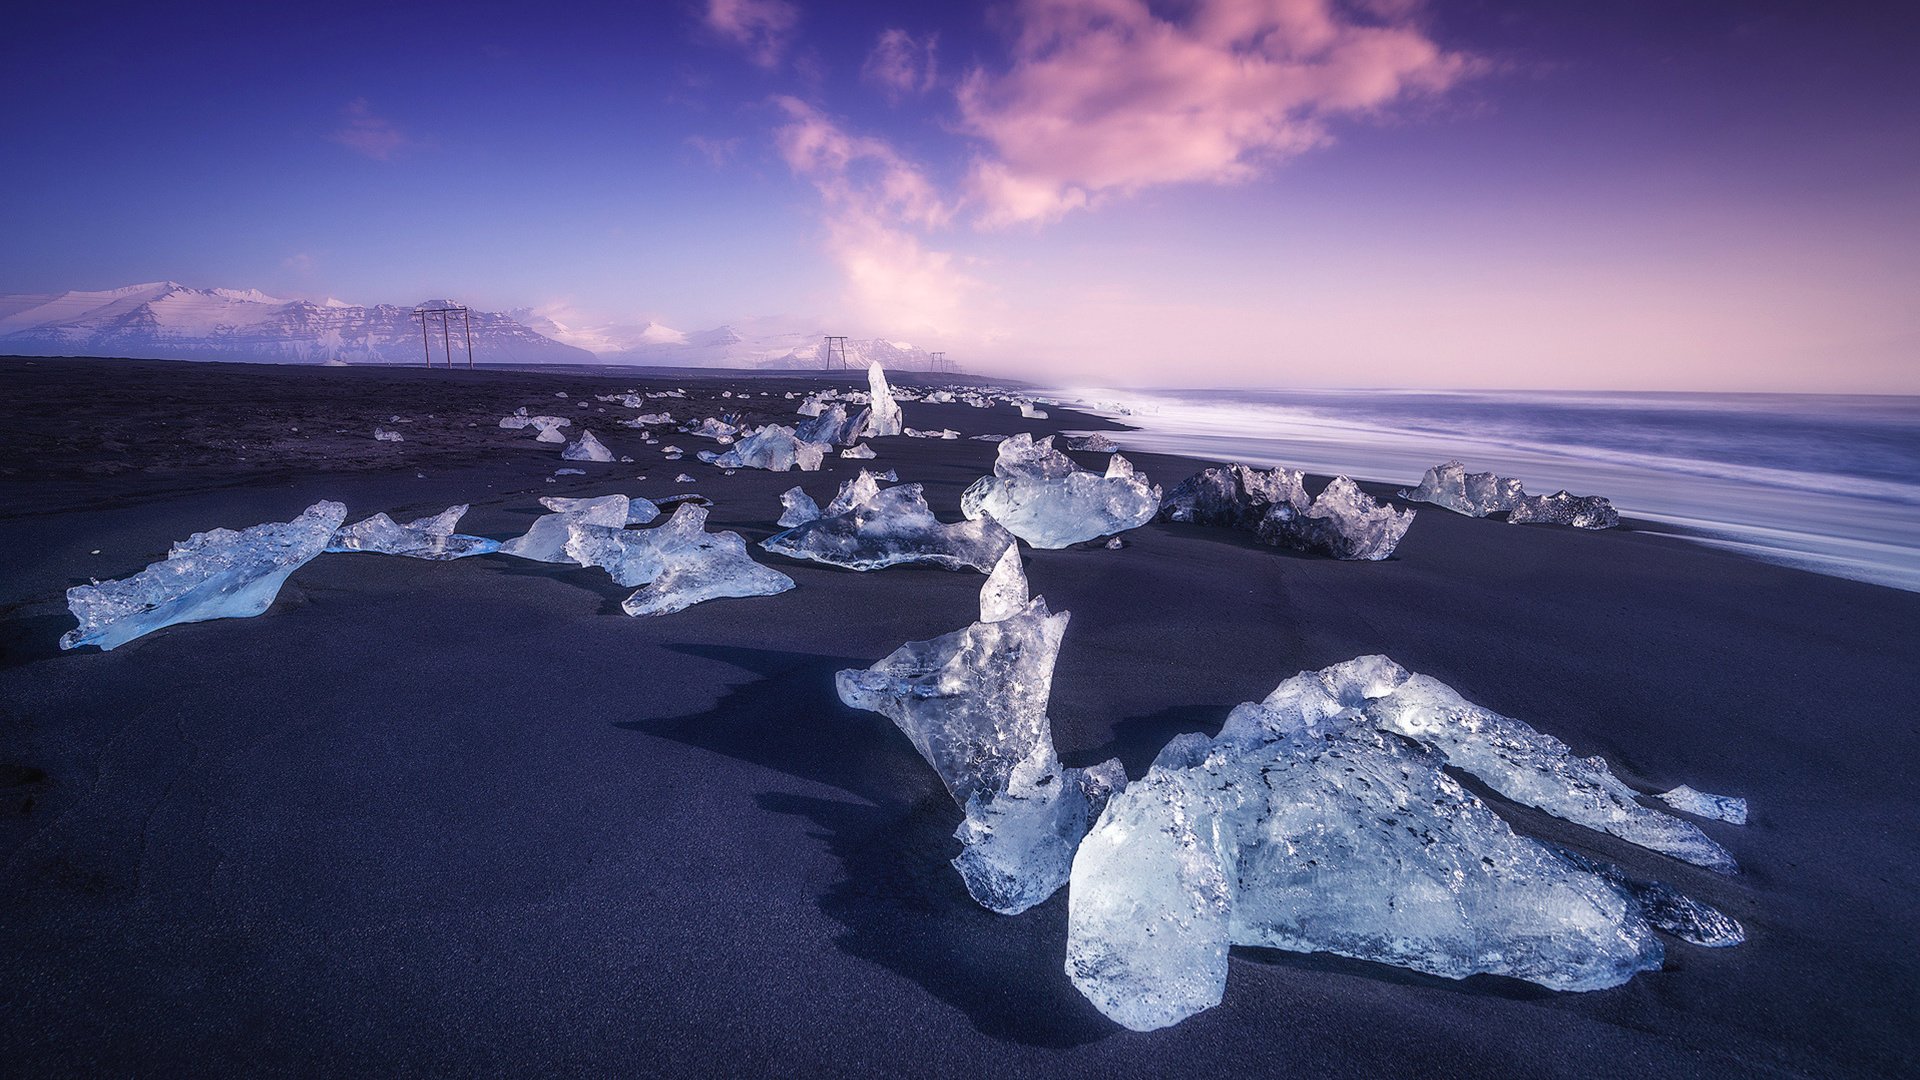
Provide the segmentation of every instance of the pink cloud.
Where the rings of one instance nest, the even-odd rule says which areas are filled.
[[[984,141],[991,152],[977,161],[968,182],[981,226],[1050,222],[1107,194],[1126,194],[1155,185],[1186,182],[1233,183],[1256,177],[1263,166],[1325,143],[1331,116],[1372,114],[1417,95],[1443,91],[1474,69],[1471,58],[1443,50],[1418,26],[1416,0],[1375,0],[1357,7],[1332,0],[1194,0],[1183,19],[1156,14],[1144,0],[1019,0],[1011,10],[1013,62],[1004,72],[970,71],[957,93],[963,129]]]
[[[903,29],[887,29],[881,33],[862,70],[862,79],[879,88],[893,102],[932,89],[937,80],[937,33],[919,40]]]
[[[800,17],[799,8],[785,0],[708,0],[705,22],[708,27],[726,40],[744,50],[755,65],[768,69],[777,67],[791,42]]]
[[[390,160],[413,145],[413,140],[389,121],[373,112],[366,98],[358,98],[348,103],[343,110],[344,126],[328,135],[330,139],[356,152],[373,159],[383,161]]]
[[[967,307],[982,289],[980,283],[965,273],[952,253],[928,249],[918,231],[945,227],[954,212],[922,170],[882,139],[852,134],[812,106],[791,97],[775,99],[789,119],[776,131],[776,142],[783,159],[794,172],[810,181],[822,197],[827,251],[845,276],[852,311],[882,332],[952,332],[968,320]]]

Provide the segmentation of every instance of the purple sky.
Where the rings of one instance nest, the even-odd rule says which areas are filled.
[[[449,295],[494,308],[539,307],[587,337],[651,319],[686,331],[768,314],[945,349],[968,367],[1048,378],[1178,384],[1920,391],[1920,23],[1911,4],[1313,0],[1032,0],[987,5],[688,0],[550,8],[480,3],[443,16],[390,4],[305,11],[211,4],[28,13],[0,45],[13,86],[1,115],[0,292],[42,292],[169,279],[371,304]]]

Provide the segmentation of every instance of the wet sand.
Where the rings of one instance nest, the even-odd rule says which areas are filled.
[[[938,514],[956,519],[959,490],[991,467],[992,444],[887,438],[873,463],[835,460],[820,474],[721,473],[690,456],[660,460],[590,394],[682,385],[700,400],[662,402],[678,419],[715,415],[747,390],[753,418],[793,420],[783,391],[822,380],[331,368],[0,358],[0,1057],[12,1075],[409,1073],[1494,1076],[1904,1075],[1918,1067],[1920,804],[1914,793],[1920,596],[1791,570],[1629,529],[1598,534],[1480,522],[1425,508],[1391,561],[1351,564],[1278,552],[1231,531],[1157,524],[1127,533],[1125,548],[1028,552],[1032,588],[1072,614],[1053,689],[1054,736],[1068,765],[1119,755],[1136,778],[1172,734],[1205,731],[1294,672],[1377,651],[1610,762],[1625,781],[1649,793],[1682,783],[1750,799],[1750,825],[1702,824],[1745,868],[1724,878],[1492,799],[1516,827],[1674,883],[1742,920],[1749,942],[1725,951],[1670,942],[1667,968],[1602,993],[1560,994],[1489,976],[1457,982],[1339,958],[1236,949],[1223,1005],[1155,1034],[1121,1030],[1080,998],[1063,973],[1065,894],[1017,918],[979,909],[947,865],[959,816],[936,777],[886,719],[839,705],[831,674],[972,621],[981,577],[912,566],[863,575],[754,553],[799,583],[791,592],[632,620],[604,572],[487,556],[440,564],[371,555],[322,556],[295,573],[265,616],[173,627],[104,653],[57,651],[67,586],[134,573],[193,531],[288,519],[321,497],[405,519],[469,501],[462,531],[503,538],[523,532],[545,495],[702,493],[715,500],[710,527],[771,536],[780,492],[798,482],[822,501],[863,463],[924,484]],[[1116,428],[1103,419],[906,403],[908,424],[980,434]],[[634,465],[574,463],[495,422],[518,406],[572,416]],[[1142,453],[1135,465],[1168,488],[1204,463]],[[374,424],[404,431],[406,443],[375,443]]]

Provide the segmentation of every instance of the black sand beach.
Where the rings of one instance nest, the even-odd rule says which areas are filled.
[[[750,390],[754,418],[792,420],[782,392],[817,379],[313,368],[0,358],[0,1059],[8,1075],[331,1074],[1385,1076],[1902,1076],[1919,1069],[1920,807],[1914,685],[1920,680],[1920,596],[1759,563],[1661,536],[1518,527],[1423,509],[1391,561],[1349,564],[1279,552],[1233,531],[1155,524],[1127,533],[1125,548],[1028,552],[1032,588],[1073,615],[1053,686],[1054,737],[1070,766],[1119,755],[1136,778],[1172,734],[1206,731],[1295,672],[1377,651],[1606,760],[1640,791],[1689,785],[1750,799],[1750,825],[1702,824],[1745,868],[1724,878],[1492,799],[1515,826],[1671,882],[1742,920],[1748,943],[1717,952],[1670,941],[1668,966],[1610,991],[1566,995],[1488,976],[1457,982],[1334,958],[1237,949],[1224,1004],[1168,1030],[1137,1035],[1102,1018],[1063,974],[1065,893],[1017,918],[978,908],[948,866],[958,814],[935,775],[886,719],[839,704],[831,675],[973,620],[981,577],[910,566],[861,575],[755,553],[797,581],[794,591],[633,620],[605,573],[490,556],[445,563],[365,555],[322,556],[295,573],[267,615],[168,628],[112,651],[57,651],[69,585],[133,574],[193,531],[288,519],[322,497],[403,520],[469,501],[461,531],[502,538],[522,533],[545,495],[702,493],[715,501],[710,525],[764,540],[795,482],[822,500],[864,463],[921,483],[943,518],[994,457],[991,443],[883,438],[874,463],[833,460],[821,474],[722,473],[691,458],[661,461],[590,394],[683,385],[699,402],[665,401],[678,419],[716,415]],[[559,449],[494,425],[517,406],[572,416],[637,463],[596,465],[550,484]],[[911,403],[908,424],[974,433],[1113,428],[1098,418]],[[1166,488],[1204,464],[1143,453],[1134,464]],[[406,443],[372,440],[397,415]]]

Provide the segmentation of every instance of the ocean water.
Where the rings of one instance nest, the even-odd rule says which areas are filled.
[[[1139,429],[1110,435],[1125,449],[1165,452],[1415,486],[1428,466],[1449,460],[1523,480],[1528,493],[1604,494],[1641,529],[1669,533],[1822,573],[1920,592],[1920,397],[1661,393],[1129,390],[1073,387],[1049,395]]]

